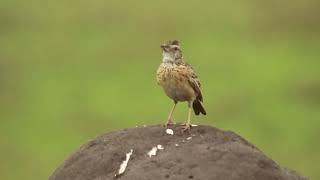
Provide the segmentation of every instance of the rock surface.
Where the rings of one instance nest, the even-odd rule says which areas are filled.
[[[306,178],[293,171],[281,167],[265,155],[258,149],[247,141],[233,132],[221,130],[213,127],[205,126],[198,126],[192,128],[191,134],[182,133],[179,126],[172,127],[174,135],[167,134],[165,127],[159,125],[128,129],[107,133],[91,141],[84,145],[67,159],[49,178],[49,180],[109,180],[113,179],[130,180],[183,180],[187,179],[208,180],[306,180]],[[126,154],[133,150],[125,171],[121,176],[115,176],[118,172],[121,164],[126,160]],[[156,154],[150,157],[147,153],[156,146],[161,147],[157,149]]]

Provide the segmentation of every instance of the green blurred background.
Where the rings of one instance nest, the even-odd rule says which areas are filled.
[[[253,143],[281,165],[289,167],[313,179],[320,179],[319,165],[320,157],[320,21],[319,0],[273,0],[264,2],[256,0],[227,1],[170,1],[166,0],[158,1],[139,0],[135,1],[112,1],[100,0],[82,1],[0,0],[0,179],[5,180],[26,179],[39,180],[46,179],[65,158],[82,144],[104,132],[139,125],[164,123],[172,104],[156,83],[155,72],[161,61],[161,52],[159,45],[164,41],[170,39],[179,39],[188,62],[193,65],[202,82],[205,105],[208,116],[193,117],[194,124],[206,124],[229,130],[235,131]],[[176,121],[181,122],[187,118],[186,104],[180,104],[175,115]]]

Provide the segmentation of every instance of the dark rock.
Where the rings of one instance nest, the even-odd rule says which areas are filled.
[[[306,180],[306,178],[293,171],[281,167],[265,155],[258,149],[247,141],[233,132],[221,130],[213,127],[203,126],[192,127],[191,134],[182,133],[179,126],[173,127],[174,132],[173,136],[166,133],[166,128],[159,125],[155,126],[141,127],[123,130],[107,133],[91,141],[84,145],[67,159],[51,176],[48,180],[107,180],[116,179],[115,175],[117,174],[120,166],[126,158],[126,154],[133,148],[133,153],[128,163],[126,170],[122,176],[116,178],[123,180],[170,180],[168,179],[177,180],[193,179],[202,180]],[[147,153],[156,145],[162,145],[164,149],[158,151],[156,156],[149,157]],[[188,136],[193,138],[188,140]]]

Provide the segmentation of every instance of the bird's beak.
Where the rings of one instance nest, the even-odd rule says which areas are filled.
[[[162,45],[160,46],[162,50],[163,48],[163,51],[167,52],[167,46],[165,45]]]

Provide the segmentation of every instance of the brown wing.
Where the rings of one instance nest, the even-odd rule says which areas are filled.
[[[188,78],[188,80],[190,85],[196,93],[197,95],[197,99],[199,99],[202,103],[203,99],[201,91],[201,84],[199,79],[198,78],[198,77],[194,71],[191,65],[185,62],[181,62],[179,65],[184,67],[185,69],[184,73]]]

